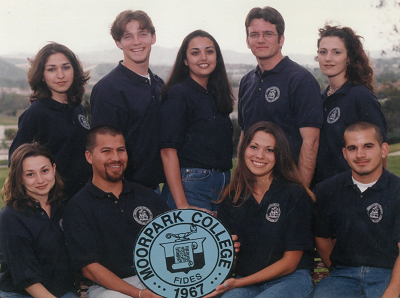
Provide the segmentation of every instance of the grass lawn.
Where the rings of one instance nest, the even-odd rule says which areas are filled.
[[[0,125],[17,125],[18,123],[18,117],[12,116],[5,116],[3,115],[0,117],[1,121],[0,119]]]
[[[400,143],[396,143],[396,144],[389,145],[389,152],[391,152],[400,151]]]

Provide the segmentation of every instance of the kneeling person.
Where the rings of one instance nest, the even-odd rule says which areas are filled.
[[[73,197],[67,206],[67,215],[64,219],[64,226],[66,241],[73,267],[77,270],[82,270],[83,275],[97,284],[90,287],[88,297],[93,298],[110,297],[114,298],[125,297],[161,297],[146,289],[136,275],[133,260],[133,251],[137,236],[143,227],[156,216],[169,210],[167,204],[151,189],[123,179],[124,173],[128,161],[124,138],[121,132],[114,128],[107,126],[98,126],[90,131],[87,138],[86,147],[86,159],[93,167],[93,179],[86,184],[84,188]]]
[[[316,216],[314,234],[316,238],[317,249],[322,259],[330,270],[330,275],[317,284],[313,297],[399,297],[400,291],[400,261],[399,257],[400,237],[400,178],[383,168],[383,159],[388,155],[388,144],[383,141],[382,133],[379,127],[373,124],[365,122],[358,122],[351,125],[345,130],[343,154],[351,169],[324,181],[316,186],[315,193],[317,199]]]

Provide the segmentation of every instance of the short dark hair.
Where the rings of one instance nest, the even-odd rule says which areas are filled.
[[[375,137],[378,142],[380,146],[384,143],[384,139],[383,134],[379,126],[376,125],[372,123],[363,121],[359,121],[348,126],[345,131],[343,137],[343,142],[344,146],[346,145],[344,136],[346,132],[353,132],[367,130],[372,128],[375,132]]]
[[[25,143],[18,147],[13,153],[11,157],[10,168],[1,193],[2,198],[6,205],[17,211],[34,210],[36,202],[33,198],[28,195],[24,186],[22,177],[23,173],[23,162],[26,158],[31,157],[43,156],[50,161],[51,165],[55,164],[55,160],[52,154],[44,147],[36,142],[31,143]],[[48,203],[64,200],[66,196],[63,196],[63,187],[64,187],[61,176],[56,171],[55,176],[55,183],[52,189],[50,190],[48,198]]]
[[[276,25],[279,40],[282,35],[284,35],[285,27],[285,23],[283,18],[281,14],[275,9],[271,7],[267,6],[266,6],[262,8],[258,7],[251,9],[246,18],[245,22],[246,32],[246,36],[250,35],[249,34],[248,29],[252,20],[255,19],[263,19],[267,22],[269,22]]]
[[[93,128],[90,130],[86,138],[86,144],[85,142],[86,150],[92,153],[94,149],[97,145],[96,139],[98,134],[102,135],[106,135],[107,134],[112,136],[121,135],[123,136],[122,132],[118,129],[114,127],[106,125],[102,125]]]
[[[85,90],[85,86],[90,78],[89,71],[84,72],[81,63],[73,52],[66,46],[53,42],[51,42],[40,50],[34,58],[28,59],[31,66],[28,71],[28,82],[31,88],[32,92],[30,96],[30,102],[32,102],[39,98],[51,98],[52,94],[44,80],[44,75],[45,65],[51,55],[59,53],[64,54],[71,64],[74,72],[73,82],[67,93],[67,99],[69,104],[77,105],[81,104]]]
[[[150,18],[144,11],[138,10],[135,11],[131,10],[125,10],[118,15],[113,23],[111,27],[110,32],[112,36],[115,41],[120,41],[125,31],[125,28],[128,23],[132,21],[138,21],[140,25],[140,29],[144,30],[148,29],[153,36],[155,33],[155,28]]]

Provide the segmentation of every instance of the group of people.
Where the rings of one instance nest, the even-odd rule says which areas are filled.
[[[242,130],[238,150],[238,163],[231,182],[233,126],[229,116],[233,109],[233,96],[219,45],[209,33],[198,29],[186,36],[179,50],[171,74],[166,83],[149,69],[151,47],[156,41],[155,29],[146,12],[126,10],[118,15],[111,28],[111,34],[124,59],[94,86],[91,95],[91,125],[81,101],[89,77],[74,54],[65,46],[55,43],[47,44],[31,61],[28,78],[32,90],[31,105],[20,117],[16,137],[10,149],[10,170],[1,194],[6,204],[0,213],[0,297],[73,297],[74,274],[78,272],[95,284],[89,288],[88,297],[160,297],[144,287],[137,276],[132,257],[136,238],[142,227],[158,215],[171,209],[195,208],[209,212],[217,212],[217,216],[233,235],[237,256],[234,278],[229,278],[207,297],[359,297],[400,297],[400,264],[398,260],[400,237],[400,179],[386,170],[388,150],[385,119],[373,91],[373,73],[359,37],[350,28],[327,25],[319,30],[317,59],[330,84],[321,94],[319,84],[308,71],[282,54],[285,25],[281,14],[272,7],[252,8],[245,21],[247,45],[257,59],[257,67],[244,76],[239,85],[238,121]],[[309,272],[313,256],[314,240],[318,252],[331,274],[314,287]]]

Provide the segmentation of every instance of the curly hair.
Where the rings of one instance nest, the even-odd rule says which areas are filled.
[[[275,147],[275,165],[272,174],[274,179],[278,179],[282,178],[288,181],[293,182],[301,186],[307,193],[313,202],[315,202],[315,196],[304,184],[296,165],[293,159],[289,144],[285,135],[281,128],[273,122],[261,121],[248,128],[250,129],[246,132],[240,145],[238,159],[238,165],[234,172],[233,178],[230,184],[223,191],[221,198],[217,203],[221,202],[232,194],[234,194],[233,200],[233,204],[236,205],[240,202],[239,206],[243,204],[255,191],[255,184],[257,180],[256,176],[249,170],[245,162],[245,151],[253,139],[256,132],[261,131],[273,136],[276,142]]]
[[[31,88],[32,92],[30,96],[30,102],[32,102],[39,98],[51,98],[52,94],[44,80],[44,75],[45,65],[51,55],[58,53],[64,54],[71,64],[74,72],[73,82],[67,93],[67,102],[72,105],[80,105],[85,91],[85,86],[90,78],[89,71],[84,72],[81,64],[74,53],[70,49],[63,45],[53,42],[51,42],[40,50],[34,58],[28,59],[31,66],[28,72],[28,82]]]
[[[326,24],[324,27],[319,29],[319,35],[320,37],[317,42],[317,46],[319,49],[320,41],[325,37],[335,36],[340,38],[346,47],[348,57],[350,61],[346,70],[346,78],[354,85],[363,85],[372,92],[374,92],[373,81],[373,71],[368,57],[363,48],[363,45],[361,41],[362,37],[356,34],[351,28],[347,27],[333,26]],[[317,56],[315,60],[318,60]]]
[[[27,143],[20,146],[16,149],[12,155],[9,172],[2,189],[1,196],[5,204],[17,211],[34,210],[36,202],[32,197],[27,194],[22,178],[23,172],[23,162],[26,158],[31,157],[43,156],[50,160],[51,165],[55,164],[55,160],[51,153],[44,147],[38,143],[34,142],[35,143]],[[64,186],[61,178],[57,172],[55,174],[55,183],[53,187],[49,192],[48,203],[64,200],[63,189]]]
[[[181,82],[186,78],[189,77],[190,72],[188,67],[184,62],[187,58],[187,50],[191,40],[197,37],[205,37],[210,39],[214,44],[217,56],[217,61],[215,69],[209,76],[209,83],[215,91],[218,110],[223,114],[230,114],[233,110],[233,106],[234,98],[227,74],[224,62],[220,48],[216,40],[208,33],[202,30],[196,30],[187,35],[183,41],[181,46],[178,51],[176,59],[169,78],[162,92],[162,97],[164,97],[169,90],[175,85]]]

